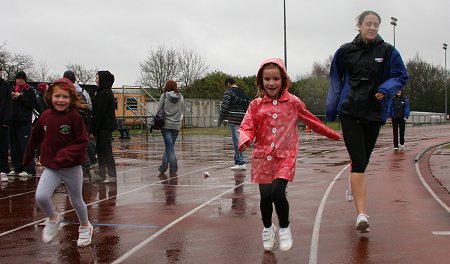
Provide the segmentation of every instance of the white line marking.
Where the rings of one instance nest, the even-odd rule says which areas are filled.
[[[450,231],[432,231],[432,234],[435,235],[450,235]]]
[[[133,254],[135,253],[159,236],[168,230],[175,225],[188,217],[204,207],[222,196],[245,184],[249,183],[249,180],[246,181],[227,190],[198,206],[192,210],[180,217],[170,223],[154,234],[143,241],[127,252],[113,262],[111,263],[114,264],[121,263]]]
[[[415,163],[416,171],[419,178],[425,188],[438,203],[450,214],[450,209],[435,193],[429,186],[424,179],[419,169],[419,163]]]

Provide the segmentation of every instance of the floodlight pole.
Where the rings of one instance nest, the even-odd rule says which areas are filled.
[[[445,77],[444,81],[445,89],[445,118],[447,121],[448,117],[447,99],[448,96],[447,91],[447,87],[448,83],[447,82],[448,76],[447,69],[446,58],[447,46],[449,46],[445,43],[443,43],[444,55],[444,61]]]
[[[393,44],[395,48],[396,39],[395,30],[395,27],[396,29],[398,19],[394,17],[391,17],[391,21],[390,24],[393,25],[393,34],[394,32],[393,37],[394,35]]]
[[[287,71],[287,49],[286,32],[286,7],[285,0],[283,0],[284,17],[284,61],[286,69]]]

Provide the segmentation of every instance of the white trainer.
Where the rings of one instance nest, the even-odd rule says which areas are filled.
[[[2,172],[0,173],[1,181],[4,182],[8,182],[9,180],[9,179],[6,173]]]
[[[399,146],[401,147],[399,148],[403,148],[402,149],[406,146],[404,144]]]
[[[349,186],[347,190],[346,189],[346,193],[345,195],[348,202],[352,202],[354,200],[352,190],[350,186]]]
[[[8,175],[11,176],[15,176],[18,174],[13,170],[9,172]]]
[[[23,177],[29,177],[33,176],[25,171],[23,171],[19,173],[18,176]]]
[[[49,218],[47,218],[45,227],[44,227],[42,235],[42,241],[45,243],[49,243],[53,241],[57,235],[58,229],[62,221],[62,218],[58,215],[57,221],[56,222],[52,222]]]
[[[279,247],[281,251],[288,251],[292,248],[293,244],[292,236],[290,228],[290,226],[286,227],[288,228],[280,228],[279,233]]]
[[[370,231],[369,227],[369,223],[368,220],[369,216],[365,214],[360,214],[357,216],[356,225],[356,230],[360,231],[360,233],[366,233]]]
[[[230,168],[232,170],[246,170],[246,165],[244,164],[240,165],[236,165]]]
[[[89,222],[89,226],[87,227],[79,227],[79,237],[77,241],[77,246],[80,247],[85,247],[91,244],[92,241],[93,227]]]
[[[264,228],[262,234],[263,246],[266,251],[273,251],[275,248],[275,238],[277,230],[276,226],[272,224],[273,225],[269,228]]]

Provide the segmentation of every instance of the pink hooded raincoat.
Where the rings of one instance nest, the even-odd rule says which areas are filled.
[[[288,92],[289,86],[289,82],[278,100],[272,99],[267,96],[252,101],[242,122],[239,131],[239,150],[243,145],[248,146],[255,140],[254,149],[252,153],[251,179],[253,183],[263,184],[270,184],[276,178],[282,178],[292,182],[295,174],[295,167],[299,144],[299,131],[297,121],[301,121],[315,132],[332,139],[339,140],[341,135],[324,125],[318,118],[308,111],[304,103],[297,97]],[[258,72],[258,76],[262,73],[261,68],[268,63],[275,63],[280,66],[286,74],[286,70],[283,62],[280,58],[267,59],[262,63]]]

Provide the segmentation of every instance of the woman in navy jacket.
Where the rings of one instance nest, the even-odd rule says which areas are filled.
[[[405,132],[405,124],[410,114],[409,103],[406,96],[404,96],[402,90],[398,90],[396,94],[391,100],[389,104],[388,111],[388,118],[392,119],[393,137],[394,149],[395,151],[399,150],[399,133],[400,135],[400,147],[403,148],[405,142],[404,138]]]
[[[385,42],[378,34],[379,26],[381,22],[380,16],[375,11],[365,11],[357,17],[357,26],[359,33],[352,42],[342,45],[335,53],[330,70],[330,86],[327,101],[327,120],[334,121],[338,115],[342,126],[344,141],[351,159],[350,187],[347,191],[347,199],[354,202],[358,214],[356,224],[356,229],[363,233],[369,231],[368,217],[366,213],[366,191],[364,174],[379,133],[380,128],[386,121],[389,100],[400,88],[404,86],[409,78],[406,68],[398,51],[391,45]]]

